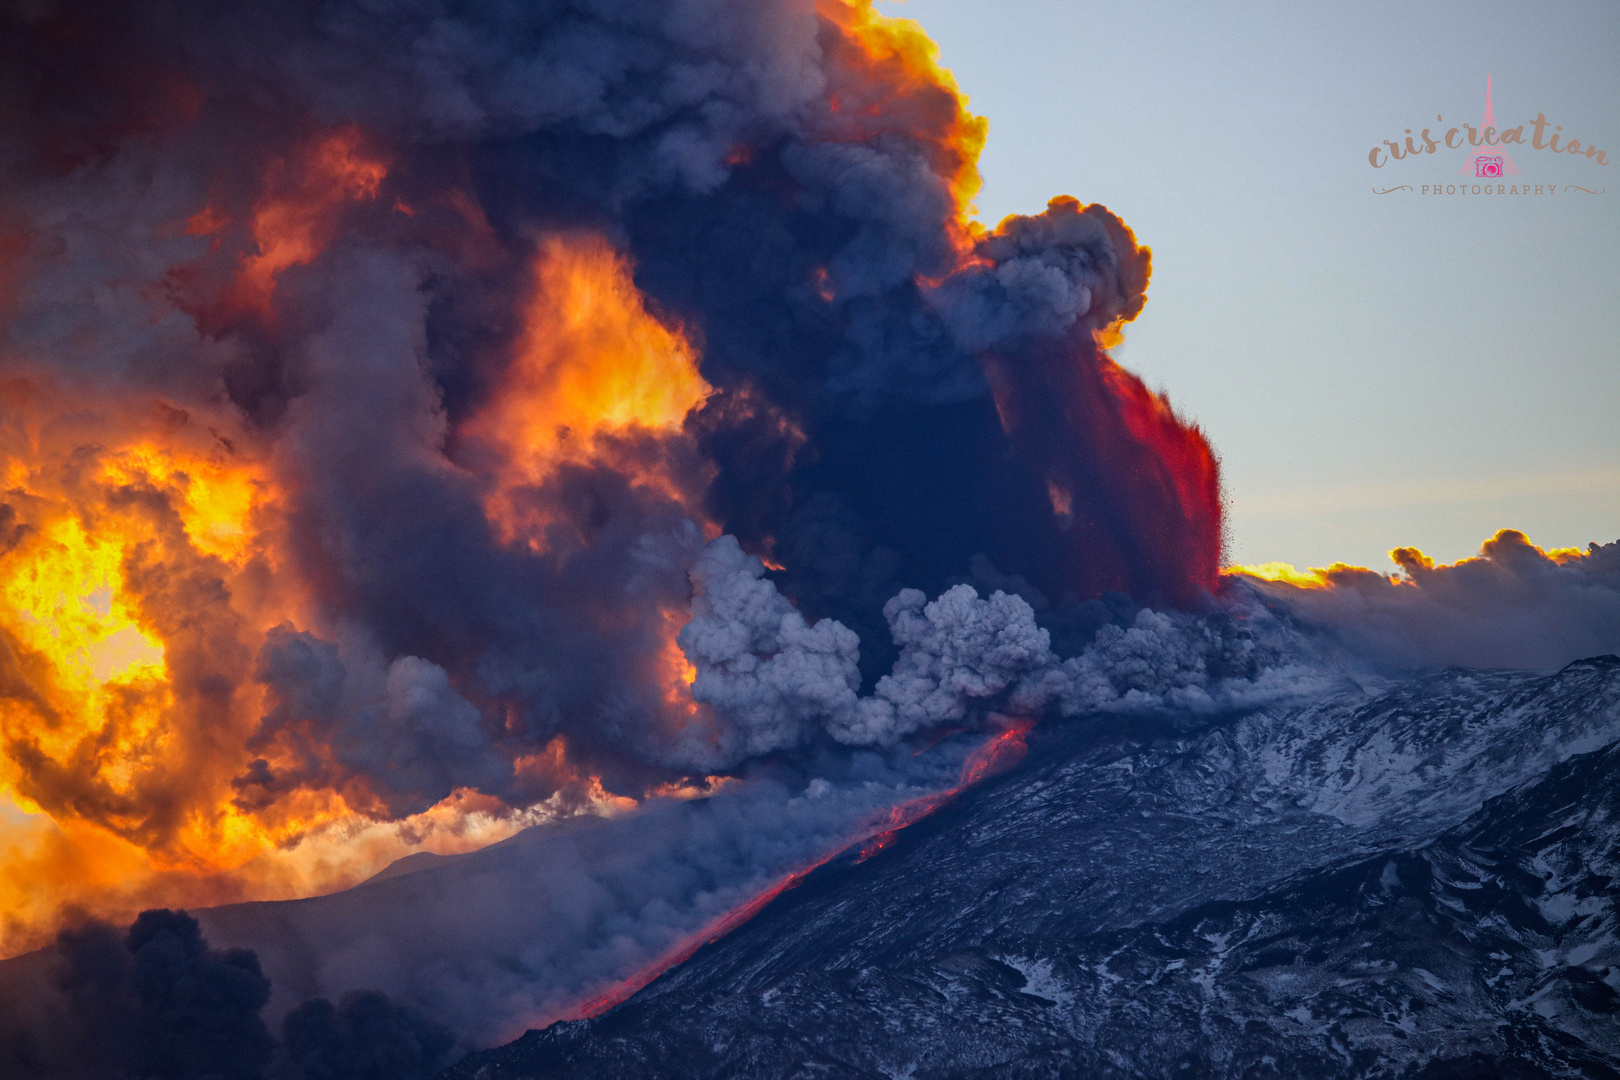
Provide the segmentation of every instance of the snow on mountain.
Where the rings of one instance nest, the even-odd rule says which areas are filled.
[[[1620,941],[1616,937],[1620,834],[1620,658],[1578,661],[1552,676],[1453,670],[1380,686],[1350,684],[1314,702],[1217,720],[1077,721],[1036,728],[1026,762],[908,829],[874,858],[829,863],[737,930],[598,1019],[555,1025],[501,1049],[474,1055],[446,1074],[459,1080],[555,1077],[1423,1077],[1620,1075]]]

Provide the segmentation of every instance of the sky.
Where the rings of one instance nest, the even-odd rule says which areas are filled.
[[[983,221],[1040,210],[1051,195],[1068,194],[1115,209],[1155,253],[1148,305],[1115,355],[1204,428],[1222,458],[1229,503],[1231,562],[1325,566],[1339,561],[1391,570],[1387,550],[1412,545],[1445,562],[1470,555],[1499,528],[1518,528],[1546,548],[1620,540],[1620,64],[1620,6],[1612,3],[1097,4],[1057,0],[908,0],[879,8],[921,22],[989,130],[978,208]],[[1522,181],[1545,186],[1538,195],[1423,196],[1422,185],[1456,184],[1466,149],[1370,166],[1367,153],[1384,141],[1481,121],[1490,74],[1498,128],[1532,123],[1537,114],[1610,157],[1609,165],[1528,148],[1508,147]]]

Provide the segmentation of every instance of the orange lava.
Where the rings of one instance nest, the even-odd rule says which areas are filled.
[[[579,1005],[559,1019],[586,1019],[597,1016],[631,997],[666,971],[688,959],[705,945],[719,940],[749,920],[778,896],[799,884],[808,874],[834,857],[835,852],[783,878],[752,899],[708,925],[700,931],[685,938],[654,964],[615,985],[606,992]]]
[[[892,844],[902,829],[929,815],[952,800],[967,788],[988,777],[1005,771],[1018,763],[1027,751],[1027,735],[1036,722],[1029,718],[1016,718],[1003,730],[972,751],[965,760],[958,785],[944,791],[915,799],[891,808],[883,824],[882,830],[868,839],[856,859],[857,863],[865,861]]]

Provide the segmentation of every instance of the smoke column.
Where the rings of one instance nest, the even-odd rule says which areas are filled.
[[[917,27],[846,0],[649,0],[643,3],[63,3],[7,3],[0,24],[0,952],[45,941],[70,903],[124,919],[140,908],[295,895],[345,885],[409,849],[471,849],[539,820],[627,809],[651,794],[703,795],[760,761],[878,746],[939,727],[972,728],[1018,693],[1029,707],[1103,692],[1068,661],[1128,602],[1197,609],[1217,585],[1221,529],[1218,471],[1207,442],[1105,352],[1143,307],[1150,255],[1113,214],[1068,198],[986,230],[971,219],[984,132]]]

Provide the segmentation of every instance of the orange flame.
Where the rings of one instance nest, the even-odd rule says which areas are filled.
[[[24,928],[63,903],[123,894],[133,882],[166,870],[194,878],[255,856],[277,839],[228,809],[229,775],[236,762],[228,750],[245,737],[256,705],[248,677],[250,622],[227,599],[231,586],[262,553],[259,528],[269,502],[263,469],[198,433],[170,408],[157,424],[137,422],[124,443],[110,448],[53,447],[40,426],[3,446],[7,535],[0,547],[0,643],[12,669],[0,701],[0,793],[31,819],[0,823],[0,847],[8,848],[0,908],[7,922]]]
[[[525,811],[461,791],[391,831],[365,817],[365,792],[321,789],[285,792],[270,805],[246,804],[232,784],[255,755],[246,746],[266,706],[252,668],[267,629],[284,622],[320,628],[318,608],[282,555],[281,493],[269,456],[229,418],[194,418],[166,404],[140,416],[124,401],[90,414],[45,383],[16,382],[0,402],[0,663],[0,953],[36,943],[69,904],[119,917],[152,903],[192,904],[293,895],[349,884],[431,836],[441,852],[488,842],[537,820],[585,809],[616,813],[628,803],[567,763],[561,744],[515,763],[538,791],[567,790]],[[646,307],[625,260],[598,236],[555,237],[542,244],[507,385],[467,427],[486,453],[490,520],[510,538],[544,548],[545,504],[522,497],[569,463],[608,459],[636,484],[686,505],[693,477],[680,478],[659,449],[709,393],[689,339]],[[251,219],[259,250],[240,261],[235,295],[239,304],[270,316],[279,273],[319,255],[347,202],[376,197],[386,170],[351,129],[326,138],[270,182]],[[688,689],[696,674],[674,641],[686,612],[671,610],[656,667],[667,713],[678,725],[710,722]],[[228,227],[224,214],[206,209],[188,224],[197,233]]]
[[[561,742],[514,764],[538,792],[567,789],[524,811],[462,790],[391,831],[367,818],[365,791],[300,789],[261,806],[244,802],[231,783],[257,754],[246,747],[265,706],[252,666],[267,629],[284,622],[319,628],[318,608],[284,564],[280,490],[269,457],[227,419],[191,417],[168,405],[137,417],[124,402],[64,427],[75,406],[44,383],[6,386],[0,445],[0,794],[0,953],[37,942],[69,904],[120,918],[151,903],[193,904],[296,895],[349,884],[433,836],[435,850],[451,851],[491,841],[538,820],[587,809],[612,813],[633,804],[569,764]],[[609,460],[634,483],[686,505],[691,478],[681,479],[659,449],[709,394],[689,339],[649,310],[632,282],[630,264],[599,237],[578,235],[542,243],[507,384],[467,427],[486,453],[490,520],[511,539],[544,548],[545,503],[523,497],[570,462]],[[259,249],[239,264],[236,300],[269,316],[278,274],[319,254],[347,201],[375,197],[386,171],[351,130],[321,140],[256,206],[252,221]],[[655,668],[672,723],[709,725],[689,689],[696,673],[674,642],[686,612],[670,611]],[[224,215],[206,209],[189,224],[198,233],[227,227]]]
[[[253,755],[245,747],[265,706],[253,676],[253,660],[269,628],[286,620],[312,626],[311,605],[281,556],[281,498],[274,472],[246,434],[215,435],[223,427],[160,403],[146,414],[127,401],[103,409],[34,381],[0,384],[0,867],[0,956],[39,944],[69,907],[120,919],[154,903],[180,906],[294,896],[353,884],[389,861],[427,845],[443,854],[482,846],[536,822],[586,809],[612,813],[628,804],[587,777],[568,777],[568,792],[522,811],[464,790],[402,823],[370,822],[337,792],[301,789],[265,808],[241,805],[232,782]]]
[[[469,423],[464,434],[498,453],[497,482],[485,507],[508,543],[522,541],[541,551],[550,515],[522,493],[543,484],[565,461],[581,462],[611,456],[639,481],[685,503],[681,488],[659,462],[637,463],[615,443],[639,432],[678,433],[686,416],[713,392],[698,372],[696,351],[679,328],[655,316],[634,284],[629,262],[598,235],[581,234],[546,238],[535,262],[533,290],[523,314],[523,330],[505,384],[480,416]]]

